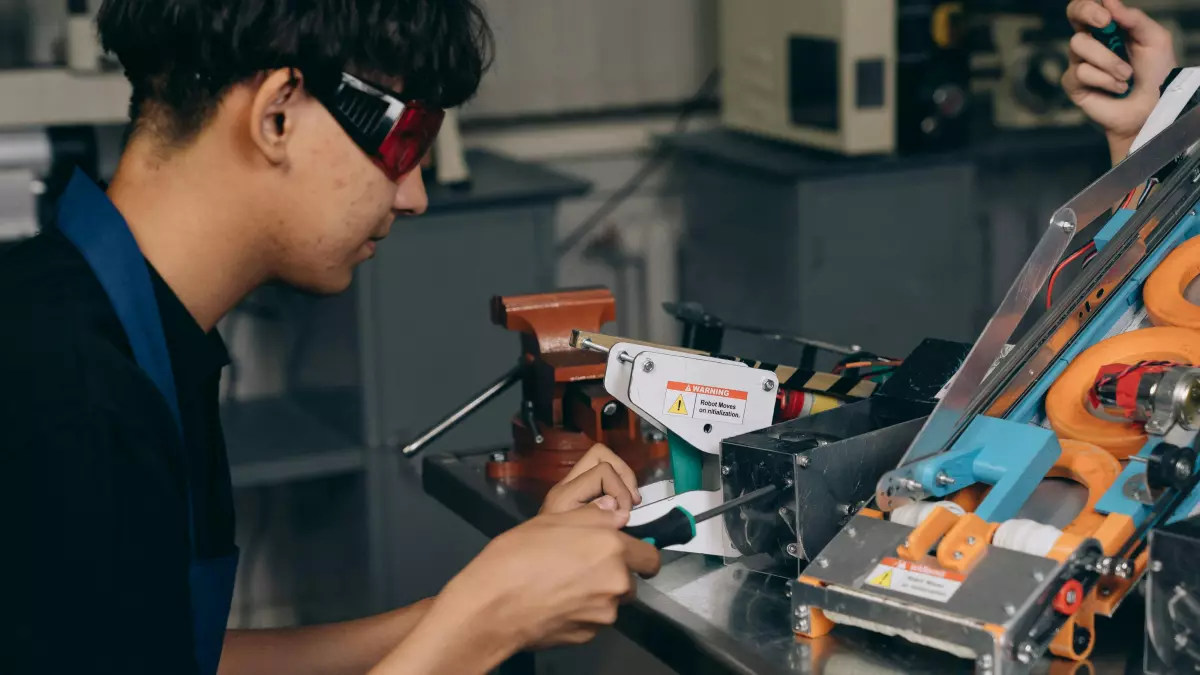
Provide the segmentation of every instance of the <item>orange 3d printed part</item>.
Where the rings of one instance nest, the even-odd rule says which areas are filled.
[[[1061,439],[1071,439],[1094,444],[1104,448],[1120,460],[1139,452],[1148,436],[1141,424],[1106,421],[1094,416],[1087,408],[1087,393],[1094,384],[1096,375],[1102,367],[1115,363],[1133,364],[1142,361],[1168,361],[1190,365],[1200,365],[1200,331],[1176,327],[1155,327],[1121,334],[1100,342],[1077,356],[1049,390],[1045,403],[1047,416],[1054,431]]]
[[[1143,289],[1143,297],[1147,312],[1154,325],[1181,327],[1200,330],[1200,307],[1186,299],[1184,293],[1190,283],[1200,275],[1200,237],[1195,237],[1183,243],[1168,255],[1147,280]]]

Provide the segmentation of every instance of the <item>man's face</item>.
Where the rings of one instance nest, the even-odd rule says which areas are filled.
[[[355,267],[373,256],[378,243],[388,234],[397,216],[422,214],[427,206],[427,197],[419,167],[394,183],[349,136],[326,108],[309,96],[290,110],[286,163],[272,171],[277,195],[266,197],[275,203],[276,222],[267,223],[275,253],[274,273],[281,281],[316,293],[329,294],[343,291],[350,285]]]

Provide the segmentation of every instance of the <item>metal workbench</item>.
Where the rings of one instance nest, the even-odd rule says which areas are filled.
[[[814,641],[796,640],[791,630],[790,607],[785,580],[756,574],[706,556],[665,552],[661,572],[653,579],[639,581],[637,599],[621,610],[616,629],[680,674],[760,675],[807,673],[815,675],[875,675],[907,673],[950,675],[974,673],[974,663],[907,642],[848,627],[837,627],[831,635]],[[424,490],[490,538],[535,515],[547,485],[500,483],[487,479],[484,466],[490,453],[430,456],[423,465]],[[1113,620],[1097,619],[1097,647],[1090,661],[1080,664],[1045,658],[1034,671],[1051,675],[1142,675],[1143,618],[1141,597],[1133,595]]]

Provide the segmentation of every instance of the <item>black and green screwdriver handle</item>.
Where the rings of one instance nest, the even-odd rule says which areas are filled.
[[[1091,28],[1090,31],[1092,36],[1125,62],[1130,63],[1127,46],[1128,36],[1125,30],[1120,27],[1113,19],[1104,28]],[[1111,94],[1117,98],[1126,98],[1134,88],[1134,79],[1132,75],[1128,82],[1128,88],[1120,94]]]
[[[775,485],[768,485],[745,494],[695,516],[682,506],[675,506],[660,517],[639,525],[626,527],[622,530],[625,534],[649,543],[659,549],[685,544],[695,538],[697,524],[775,492],[779,488]]]

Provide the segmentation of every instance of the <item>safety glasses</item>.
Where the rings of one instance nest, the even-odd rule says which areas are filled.
[[[367,153],[392,181],[396,182],[417,167],[434,142],[444,120],[444,110],[413,101],[405,102],[380,87],[343,72],[340,82],[324,104],[360,148]]]

